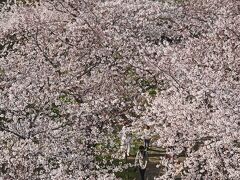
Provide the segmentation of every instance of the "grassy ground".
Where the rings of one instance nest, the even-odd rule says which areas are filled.
[[[155,148],[153,147],[149,149],[149,161],[147,166],[146,175],[147,180],[153,180],[155,176],[156,177],[160,176],[163,173],[161,168],[157,168],[157,166],[156,165],[160,163],[160,158],[161,156],[165,156],[165,153],[163,149],[155,147]],[[116,175],[118,178],[122,178],[124,180],[130,180],[139,179],[139,173],[135,168],[131,167],[121,172],[116,173]],[[127,162],[133,164],[134,164],[135,156],[136,153],[140,144],[141,143],[138,143],[132,148],[131,155],[127,158]]]
[[[163,167],[156,166],[160,164],[160,157],[165,156],[166,154],[165,150],[163,148],[157,147],[150,147],[148,151],[149,161],[147,166],[146,175],[147,180],[154,180],[154,177],[158,177],[165,172],[163,172]],[[143,145],[143,140],[138,138],[136,137],[138,136],[133,135],[133,141],[131,147],[130,156],[125,159],[114,159],[108,154],[104,153],[101,155],[97,157],[97,161],[101,162],[104,159],[108,161],[109,161],[109,165],[113,164],[117,166],[120,164],[130,163],[130,164],[134,165],[135,157],[137,153],[138,149],[140,145]],[[130,167],[127,169],[125,169],[121,172],[115,172],[116,177],[125,180],[135,180],[139,179],[139,174],[138,170],[134,167]],[[115,149],[119,150],[120,144],[120,139],[113,135],[112,139],[114,139],[114,144],[118,147]],[[177,159],[182,162],[183,161],[182,157]],[[175,179],[181,179],[179,177]],[[102,146],[107,146],[105,145],[99,145]],[[109,148],[111,147],[107,147],[105,148]],[[110,160],[112,160],[111,164]]]
[[[151,147],[148,152],[149,156],[149,161],[147,166],[146,175],[146,180],[154,180],[154,177],[158,177],[162,175],[164,173],[163,169],[164,168],[160,166],[156,166],[160,164],[160,157],[166,156],[165,150],[161,148],[157,147]],[[131,167],[121,172],[116,173],[116,176],[124,180],[136,180],[140,179],[139,174],[139,173],[135,168]],[[134,164],[135,156],[135,154],[131,154],[127,159],[127,163],[129,163]],[[186,157],[178,157],[179,162],[183,162],[185,158]],[[180,176],[176,176],[175,179],[177,180],[181,180],[181,178]],[[132,153],[134,150],[133,148]],[[126,163],[126,160],[125,161]]]

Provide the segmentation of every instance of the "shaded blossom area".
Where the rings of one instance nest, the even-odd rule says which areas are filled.
[[[144,139],[150,137],[149,158],[146,174],[147,179],[165,180],[178,179],[215,180],[240,180],[240,56],[240,1],[236,0],[164,0],[160,1],[148,0],[11,0],[1,1],[0,10],[0,179],[13,180],[40,180],[44,179],[69,180],[95,180],[136,179],[137,175],[135,164],[139,146],[144,145]],[[131,136],[130,150],[124,150],[121,135],[124,125]],[[146,124],[150,133],[144,135]]]

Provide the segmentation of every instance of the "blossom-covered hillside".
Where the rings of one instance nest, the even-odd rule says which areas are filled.
[[[6,179],[117,179],[116,172],[128,167],[125,163],[114,163],[119,157],[119,143],[118,135],[124,123],[129,125],[133,133],[139,132],[144,125],[150,126],[154,134],[153,145],[166,149],[166,153],[173,157],[185,154],[185,159],[182,163],[181,175],[183,179],[231,179],[236,180],[240,178],[240,151],[239,147],[240,127],[240,4],[238,0],[167,1],[139,0],[44,0],[37,2],[9,2],[1,5],[0,20],[0,177]],[[177,174],[174,162],[167,157],[158,162],[164,167],[164,173],[156,179],[173,179]],[[105,161],[104,157],[113,158]]]

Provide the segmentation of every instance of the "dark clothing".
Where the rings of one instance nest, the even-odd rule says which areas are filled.
[[[148,159],[148,155],[147,151],[143,150],[145,151],[140,151],[140,149],[137,153],[135,160],[135,167],[137,167],[140,175],[140,179],[143,180],[144,180],[144,177],[146,170]]]
[[[144,145],[145,149],[148,149],[150,144],[150,139],[144,139]]]
[[[140,175],[141,180],[144,180],[144,177],[146,169],[141,169],[141,167],[138,167]]]

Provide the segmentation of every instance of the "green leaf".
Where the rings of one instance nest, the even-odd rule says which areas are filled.
[[[157,94],[157,90],[155,89],[149,89],[148,92],[150,96],[155,97]]]

